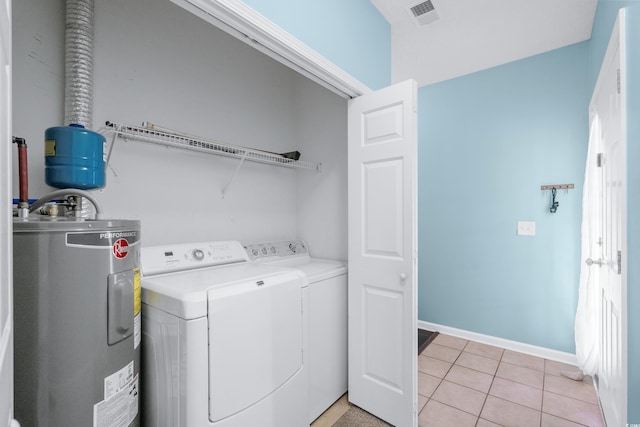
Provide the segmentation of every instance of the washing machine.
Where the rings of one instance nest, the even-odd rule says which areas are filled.
[[[188,427],[240,427],[253,426],[296,427],[308,425],[308,362],[307,357],[308,307],[308,282],[302,273],[295,270],[250,262],[245,250],[237,241],[142,247],[142,325],[143,345],[142,384],[146,393],[143,405],[143,424],[147,426]]]
[[[348,345],[347,266],[346,262],[315,258],[311,257],[306,244],[302,239],[245,245],[246,252],[252,261],[265,265],[294,268],[303,272],[309,283],[309,416],[308,421],[312,422],[347,391],[348,383],[347,365],[348,361]]]

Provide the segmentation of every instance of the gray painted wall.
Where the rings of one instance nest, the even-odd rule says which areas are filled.
[[[324,172],[300,171],[246,162],[222,199],[221,191],[229,182],[239,161],[118,139],[107,171],[107,187],[95,192],[109,217],[142,220],[143,245],[231,239],[247,243],[298,237],[306,238],[313,253],[332,258],[346,258],[346,101],[165,0],[96,0],[96,26],[94,131],[108,121],[137,125],[144,121],[229,143],[277,152],[301,150],[303,160],[323,163]],[[43,130],[63,124],[63,86],[64,0],[27,0],[14,3],[14,134],[28,138],[30,160],[30,198],[39,197],[52,189],[44,184]],[[13,191],[17,196],[17,179]]]

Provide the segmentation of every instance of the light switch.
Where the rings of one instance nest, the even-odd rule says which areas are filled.
[[[517,224],[517,235],[530,236],[535,236],[535,222],[533,221],[518,221]]]

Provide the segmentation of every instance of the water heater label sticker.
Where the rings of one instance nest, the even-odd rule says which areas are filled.
[[[134,350],[137,349],[140,344],[141,340],[141,314],[137,314],[134,318]]]
[[[134,270],[134,314],[134,350],[137,349],[140,344],[141,340],[141,289],[140,268],[136,267]]]
[[[56,141],[54,140],[45,140],[45,157],[51,156],[55,156],[56,154]]]
[[[136,417],[138,413],[138,392],[139,388],[138,381],[138,374],[134,375],[134,363],[133,361],[117,372],[104,379],[104,387],[105,399],[93,406],[93,427],[127,427]]]
[[[140,267],[135,267],[134,270],[134,315],[140,314],[141,309],[141,288],[140,271]]]
[[[105,400],[108,400],[115,395],[119,393],[122,389],[126,387],[129,382],[133,379],[134,375],[134,362],[132,361],[121,369],[115,373],[109,376],[104,379],[104,396]]]

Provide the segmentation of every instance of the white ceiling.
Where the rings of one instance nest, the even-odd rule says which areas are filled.
[[[418,86],[423,86],[485,69],[587,40],[591,37],[591,32],[597,4],[596,0],[431,0],[435,10],[422,17],[438,17],[435,21],[423,26],[418,24],[410,9],[425,0],[370,0],[391,25],[392,55],[392,82],[399,82],[411,77],[418,82]]]

